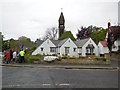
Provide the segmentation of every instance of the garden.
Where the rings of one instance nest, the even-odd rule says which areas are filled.
[[[44,57],[47,56],[54,56],[52,55],[25,55],[25,57],[26,63],[31,64],[57,64],[70,65],[68,64],[73,65],[71,64],[76,65],[87,65],[92,64],[92,65],[96,64],[94,65],[98,64],[96,65],[105,64],[110,64],[110,60],[109,62],[105,57],[91,56],[85,56],[87,57],[81,56],[76,57],[74,56],[58,56],[59,59],[57,60],[51,61],[53,62],[48,62],[44,61]]]

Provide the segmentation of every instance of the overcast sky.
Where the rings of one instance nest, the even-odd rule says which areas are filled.
[[[60,15],[61,12],[61,8],[63,8],[63,12],[65,19],[65,30],[71,30],[75,37],[76,35],[78,27],[79,28],[82,26],[87,26],[91,25],[101,27],[107,28],[107,22],[110,21],[112,25],[117,25],[118,23],[118,1],[120,0],[1,0],[0,2],[1,6],[0,11],[0,32],[2,29],[3,36],[4,34],[5,39],[9,39],[11,38],[18,39],[18,37],[22,36],[26,36],[30,38],[34,41],[38,38],[41,37],[43,37],[47,28],[53,27],[57,27],[58,29],[58,19]]]

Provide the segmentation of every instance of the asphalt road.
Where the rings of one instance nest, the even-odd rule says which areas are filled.
[[[53,69],[41,68],[37,68],[19,67],[3,67],[2,70],[2,84],[3,88],[118,88],[118,71],[114,70],[95,70],[91,69],[89,70],[85,70],[75,69],[77,70],[69,69]]]

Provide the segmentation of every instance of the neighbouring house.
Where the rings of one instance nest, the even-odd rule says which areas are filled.
[[[77,56],[82,55],[80,56],[94,55],[98,56],[98,48],[97,46],[91,38],[84,39],[75,41],[73,41],[69,38],[67,38],[63,40],[53,40],[47,39],[44,41],[38,42],[40,43],[36,50],[31,54],[34,55],[40,54],[44,55],[42,54],[47,55],[54,55],[52,54],[62,56],[66,55],[67,57],[67,55],[70,56]]]
[[[75,41],[76,44],[78,48],[78,55],[79,55],[83,56],[94,55],[98,56],[98,47],[95,43],[91,38],[88,38],[84,39]]]
[[[108,31],[106,35],[106,40],[109,44],[110,40],[112,43],[112,47],[111,51],[116,51],[120,50],[120,26],[111,26],[110,21],[108,24]]]
[[[109,48],[108,50],[107,43],[108,45],[107,41],[100,41],[98,44],[98,51],[100,52],[98,52],[100,56],[104,56],[105,54],[109,53]]]
[[[115,41],[114,40],[114,44],[112,46],[112,51],[120,51],[120,38],[118,39]]]

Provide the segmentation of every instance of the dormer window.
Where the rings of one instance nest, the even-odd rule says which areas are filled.
[[[43,47],[42,46],[41,51],[43,51]]]

